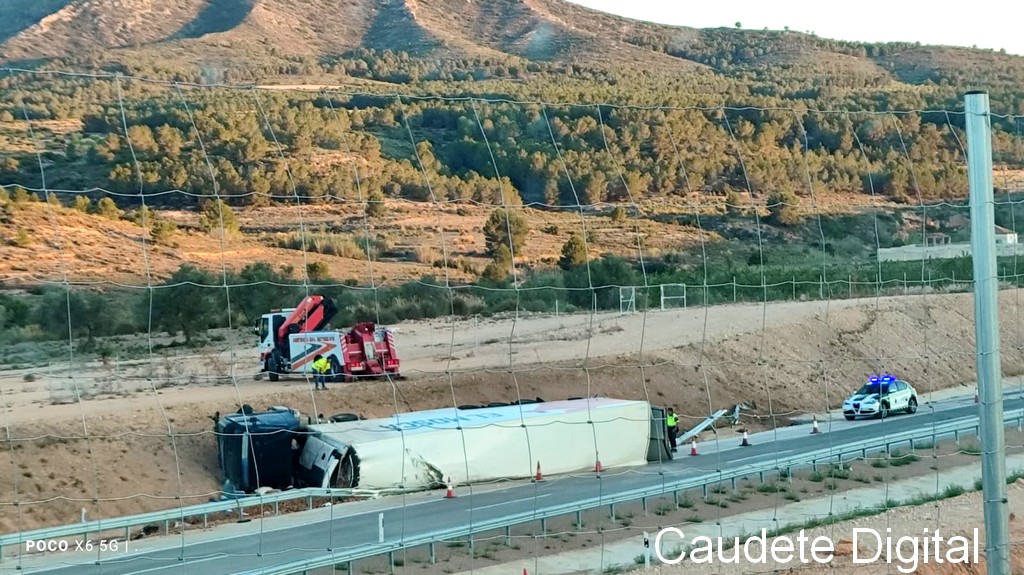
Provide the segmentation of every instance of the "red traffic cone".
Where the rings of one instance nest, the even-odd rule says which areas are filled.
[[[690,455],[693,456],[697,456],[698,454],[695,438],[691,438],[691,448]]]
[[[742,439],[741,446],[749,446],[752,444],[750,444],[747,431],[744,431],[743,434]]]
[[[599,459],[597,459],[595,465],[595,473],[599,474],[602,472],[603,468],[601,463]]]
[[[812,434],[816,434],[820,433],[819,425],[815,415],[814,415],[811,433]]]
[[[449,475],[449,477],[447,481],[447,489],[446,493],[445,498],[449,499],[451,498],[455,498],[455,496],[451,480]]]
[[[538,460],[536,472],[534,480],[535,482],[539,482],[543,481],[543,475],[542,475],[540,462]]]

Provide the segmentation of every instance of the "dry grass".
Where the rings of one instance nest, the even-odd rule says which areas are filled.
[[[797,572],[808,575],[886,575],[903,571],[923,575],[982,575],[986,572],[983,500],[981,492],[972,492],[963,495],[915,507],[902,507],[878,516],[860,518],[806,531],[808,541],[823,536],[836,543],[836,557],[824,565],[775,562],[768,553],[768,560],[762,564],[721,562],[703,563],[688,561],[676,566],[657,566],[648,572],[657,575],[742,575]],[[939,563],[935,561],[935,549],[930,547],[930,556],[918,548],[919,565],[901,561],[898,552],[891,552],[891,563],[886,563],[886,554],[882,553],[879,560],[865,564],[854,564],[852,559],[852,536],[854,528],[867,528],[880,531],[891,527],[894,546],[901,536],[923,537],[938,531],[946,539],[958,534],[973,540],[972,527],[978,527],[979,563]],[[1024,566],[1024,546],[1020,543],[1024,527],[1018,516],[1024,512],[1024,480],[1019,480],[1008,487],[1008,508],[1012,549],[1009,555],[1011,572],[1019,573]],[[874,556],[876,549],[871,537],[860,537],[858,555],[861,561]],[[795,534],[786,534],[787,539],[795,541]],[[944,544],[941,548],[943,553],[950,548]],[[904,546],[903,557],[909,555]]]
[[[138,265],[146,232],[128,219],[115,220],[37,201],[9,206],[9,220],[0,230],[0,275],[18,282],[60,281],[64,273],[76,281],[108,280],[145,286],[148,274],[158,281],[171,275],[183,262],[218,271],[224,266],[234,271],[259,261],[301,269],[302,250],[327,264],[331,278],[368,282],[370,264],[376,280],[400,283],[436,273],[447,257],[451,281],[473,281],[489,261],[482,226],[491,212],[487,207],[465,206],[439,209],[408,201],[388,200],[386,216],[368,220],[358,206],[333,205],[312,207],[278,206],[237,210],[237,219],[244,233],[223,243],[200,231],[196,212],[160,211],[156,217],[176,224],[179,229],[161,242],[145,242],[148,270]],[[615,220],[609,210],[589,210],[583,214],[591,258],[610,253],[632,260],[639,259],[638,242],[647,260],[701,245],[701,229],[678,221],[694,221],[695,210],[703,216],[726,213],[723,197],[696,197],[646,202],[626,211],[625,219]],[[580,212],[522,209],[531,229],[524,249],[516,254],[519,264],[541,268],[554,267],[569,236],[584,230]],[[894,204],[864,196],[825,194],[802,200],[801,208],[808,217],[852,212],[852,206],[894,208]],[[703,230],[704,241],[714,242],[722,239],[715,231]],[[1018,173],[999,174],[999,181],[1015,182],[1021,177]],[[745,207],[751,200],[741,194],[740,200]],[[752,226],[752,209],[744,207]]]
[[[247,233],[221,244],[197,229],[198,216],[193,212],[161,211],[159,217],[176,223],[180,229],[164,243],[146,242],[149,271],[156,280],[167,277],[184,262],[219,271],[223,264],[234,271],[257,261],[295,265],[302,261],[303,235],[298,230],[300,222],[305,229],[305,249],[327,263],[331,276],[340,280],[368,281],[366,240],[377,280],[403,283],[434,272],[445,255],[455,266],[450,273],[452,281],[471,281],[476,277],[466,269],[482,269],[489,262],[481,227],[490,213],[487,208],[467,207],[436,212],[408,202],[388,202],[388,215],[368,222],[357,207],[298,208],[291,206],[239,210],[237,219]],[[64,272],[77,281],[109,280],[144,286],[147,270],[137,265],[143,249],[144,229],[129,221],[117,221],[39,202],[31,202],[12,207],[9,224],[0,229],[0,276],[29,281],[59,281]],[[697,229],[644,219],[617,223],[605,216],[587,216],[587,226],[592,235],[592,256],[610,252],[635,259],[637,255],[633,233],[640,233],[648,250],[678,251],[700,243]],[[579,214],[524,210],[532,227],[525,251],[517,255],[523,264],[553,266],[570,234],[581,229]],[[30,242],[19,248],[18,232],[26,229]]]

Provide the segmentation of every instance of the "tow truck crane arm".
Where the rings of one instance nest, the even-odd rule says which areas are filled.
[[[337,313],[337,308],[331,299],[318,295],[309,295],[303,299],[293,312],[289,315],[279,329],[276,335],[276,344],[282,347],[286,344],[289,334],[313,332],[323,329]]]

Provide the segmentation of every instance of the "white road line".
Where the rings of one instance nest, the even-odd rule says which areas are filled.
[[[169,569],[181,570],[183,563],[175,559],[169,559],[166,565],[142,570],[134,570],[130,573],[134,575],[138,575],[160,571],[171,570]],[[185,568],[196,564],[214,560],[229,559],[229,554],[224,556],[210,557],[188,561],[184,563]],[[77,565],[65,565],[67,566],[43,567],[39,569],[24,571],[29,574],[40,572],[44,573],[56,569],[63,569],[76,566]],[[108,567],[117,567],[118,563],[103,563]]]
[[[547,497],[551,495],[550,493],[531,498],[523,499],[501,502],[484,506],[480,506],[465,510],[466,512],[475,511],[507,505],[518,503],[528,502],[533,501]]]
[[[776,457],[781,458],[788,457],[798,452],[792,451],[788,451],[784,452],[780,452],[777,456],[773,453],[769,454],[756,455],[742,458],[731,459],[729,463],[736,463],[744,461],[758,459],[771,460]]]

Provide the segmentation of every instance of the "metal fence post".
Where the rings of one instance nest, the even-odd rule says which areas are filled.
[[[996,254],[991,141],[988,93],[973,90],[965,95],[966,134],[968,143],[968,173],[970,196],[972,254],[974,277],[975,321],[979,404],[979,431],[982,447],[982,471],[986,558],[988,575],[1010,575],[1010,544],[1005,459],[1005,438],[999,340],[998,280],[994,278],[996,271]]]

